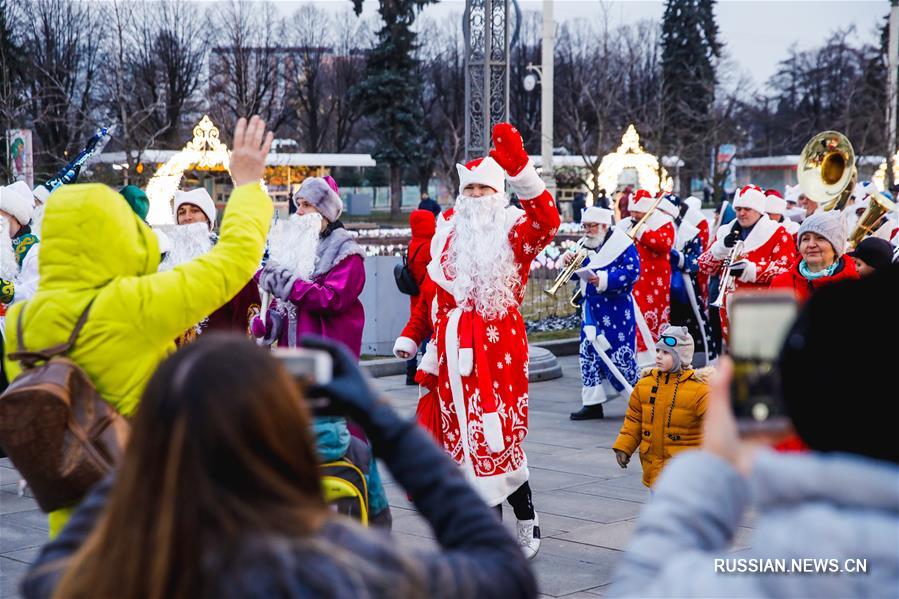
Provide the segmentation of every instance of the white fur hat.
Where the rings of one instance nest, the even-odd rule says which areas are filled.
[[[208,219],[210,230],[215,226],[216,218],[216,210],[214,202],[208,192],[203,188],[198,188],[188,191],[179,191],[175,192],[173,209],[177,220],[177,214],[179,207],[183,204],[191,204],[201,209]]]
[[[767,201],[764,192],[757,185],[747,185],[738,191],[734,200],[733,208],[746,208],[751,209],[763,214],[766,210]]]
[[[31,190],[25,182],[18,181],[10,185],[0,188],[0,210],[6,212],[12,216],[23,226],[27,225],[31,221],[34,211],[34,198]]]
[[[702,202],[699,198],[694,196],[690,196],[683,201],[692,210],[701,211],[702,206]]]
[[[799,198],[801,194],[801,190],[798,184],[794,186],[785,186],[784,198],[787,204],[798,204]]]
[[[478,184],[488,186],[494,189],[498,192],[504,191],[505,175],[504,170],[493,158],[488,156],[482,159],[471,161],[465,165],[459,164],[456,165],[459,178],[459,188],[460,194],[468,184]]]
[[[677,218],[680,214],[679,209],[666,197],[661,200],[657,208],[662,212],[669,215],[673,218]]]
[[[638,189],[630,198],[628,206],[629,211],[634,212],[634,211],[643,213],[648,212],[654,201],[652,194],[646,190],[642,189]]]
[[[783,215],[786,211],[786,200],[778,195],[768,194],[766,197],[766,204],[765,213]]]
[[[604,225],[611,225],[612,221],[612,211],[610,210],[595,206],[590,206],[583,210],[581,220],[582,223],[596,223]]]
[[[32,193],[36,200],[45,204],[50,195],[50,191],[45,186],[41,184],[33,188]]]

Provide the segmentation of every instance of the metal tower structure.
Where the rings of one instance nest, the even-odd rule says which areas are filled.
[[[510,0],[467,0],[463,23],[465,46],[465,157],[466,161],[486,154],[490,147],[492,126],[498,122],[509,120],[509,65],[510,31],[508,17]]]

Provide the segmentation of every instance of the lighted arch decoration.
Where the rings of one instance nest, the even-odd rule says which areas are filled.
[[[639,136],[633,124],[630,124],[622,137],[621,144],[616,151],[605,155],[602,159],[596,180],[599,188],[613,193],[618,187],[619,179],[622,171],[633,168],[637,173],[639,187],[655,194],[662,188],[666,191],[670,191],[673,187],[673,182],[666,169],[661,168],[661,181],[659,175],[660,171],[658,158],[644,151],[640,144]]]
[[[206,114],[193,129],[194,138],[159,168],[149,182],[146,190],[150,204],[150,208],[147,219],[151,225],[169,224],[173,223],[172,202],[175,192],[179,189],[184,172],[188,170],[210,170],[218,167],[229,170],[230,152],[225,144],[221,141],[219,131]]]
[[[879,167],[872,177],[873,182],[879,191],[883,191],[888,187],[885,183],[886,175],[886,168],[887,164],[885,160]],[[899,185],[899,149],[892,157],[893,183],[895,185]]]

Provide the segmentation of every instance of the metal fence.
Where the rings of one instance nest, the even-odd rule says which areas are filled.
[[[550,286],[558,275],[559,269],[540,266],[531,270],[521,309],[523,318],[528,322],[537,321],[551,317],[566,317],[575,313],[577,309],[570,305],[570,300],[575,290],[575,283],[570,281],[557,292],[556,296],[551,296],[543,291]]]

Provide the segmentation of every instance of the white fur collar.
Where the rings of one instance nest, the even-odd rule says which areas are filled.
[[[770,219],[767,215],[763,215],[752,229],[744,242],[743,248],[744,252],[750,252],[755,250],[766,244],[772,236],[776,234],[779,229],[783,228],[781,224]],[[724,238],[731,230],[734,224],[738,221],[735,219],[719,228],[716,234],[716,241]]]
[[[684,218],[681,222],[676,232],[675,247],[678,251],[683,250],[685,245],[699,234],[699,229]]]
[[[592,253],[590,257],[584,265],[585,267],[596,268],[603,268],[609,265],[621,255],[629,246],[633,245],[632,241],[621,229],[614,228],[610,237],[600,246],[598,250]]]
[[[692,209],[694,208],[689,208],[684,216],[683,220],[694,226],[698,228],[700,223],[707,220],[703,213],[698,210]]]

